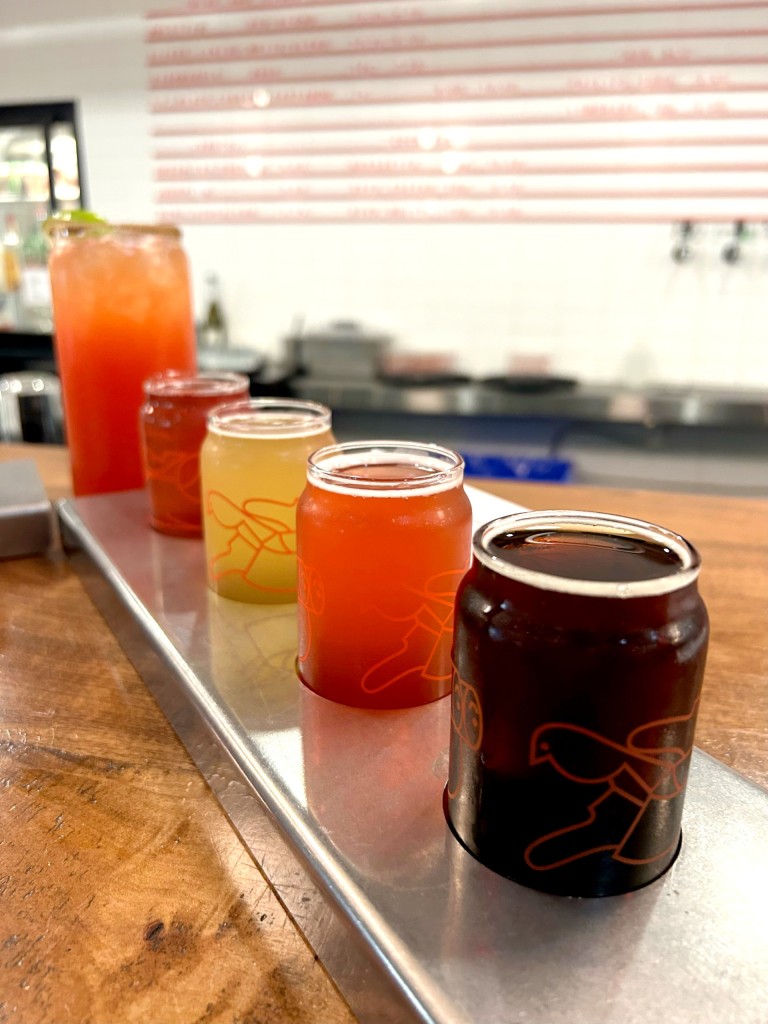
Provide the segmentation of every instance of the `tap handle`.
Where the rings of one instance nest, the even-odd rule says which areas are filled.
[[[671,256],[674,262],[679,263],[683,263],[688,261],[693,257],[693,252],[690,241],[694,234],[694,223],[689,220],[685,220],[679,223],[678,232],[678,239],[671,251]]]

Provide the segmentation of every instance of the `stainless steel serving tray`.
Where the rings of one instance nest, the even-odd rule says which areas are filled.
[[[449,701],[407,711],[371,713],[337,706],[307,691],[295,678],[295,608],[244,605],[216,598],[205,586],[202,542],[164,537],[149,529],[143,491],[65,501],[58,506],[64,542],[74,566],[274,888],[327,967],[362,1022],[574,1024],[765,1024],[768,1019],[768,915],[765,902],[768,861],[768,793],[697,750],[689,780],[682,855],[662,880],[632,895],[597,900],[574,900],[535,893],[491,873],[460,848],[445,825],[440,801],[447,772]],[[479,522],[514,509],[507,503],[470,489]]]

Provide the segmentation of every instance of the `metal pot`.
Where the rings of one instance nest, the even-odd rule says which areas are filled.
[[[289,336],[284,340],[286,359],[294,372],[321,379],[345,379],[367,380],[375,378],[382,369],[385,355],[391,346],[392,340],[389,336],[368,331],[355,322],[339,320],[317,329]]]

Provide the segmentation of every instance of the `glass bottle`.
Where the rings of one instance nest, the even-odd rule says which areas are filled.
[[[222,303],[218,275],[211,273],[206,276],[207,297],[204,317],[200,327],[200,345],[206,349],[219,349],[226,348],[228,344],[228,336],[227,325]]]

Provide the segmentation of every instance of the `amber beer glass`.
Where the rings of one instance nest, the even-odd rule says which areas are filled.
[[[150,503],[150,524],[160,532],[176,536],[197,537],[202,536],[202,525],[199,464],[201,447],[206,436],[208,415],[216,406],[229,401],[248,399],[250,379],[245,375],[225,372],[193,374],[170,371],[155,375],[144,382],[145,401],[140,413],[146,481]]]
[[[675,860],[681,844],[681,818],[708,641],[708,616],[697,589],[700,557],[688,541],[664,528],[636,520],[587,511],[526,512],[494,520],[474,533],[472,566],[457,595],[449,777],[445,793],[446,818],[460,842],[486,866],[532,888],[569,896],[612,896],[636,889],[661,876]]]
[[[455,592],[469,561],[471,537],[471,506],[463,488],[463,459],[453,451],[433,445],[392,441],[351,442],[319,450],[308,461],[307,486],[299,504],[297,523],[299,571],[299,674],[307,686],[324,697],[345,704],[369,708],[402,708],[428,703],[449,693],[451,680],[450,650]]]

